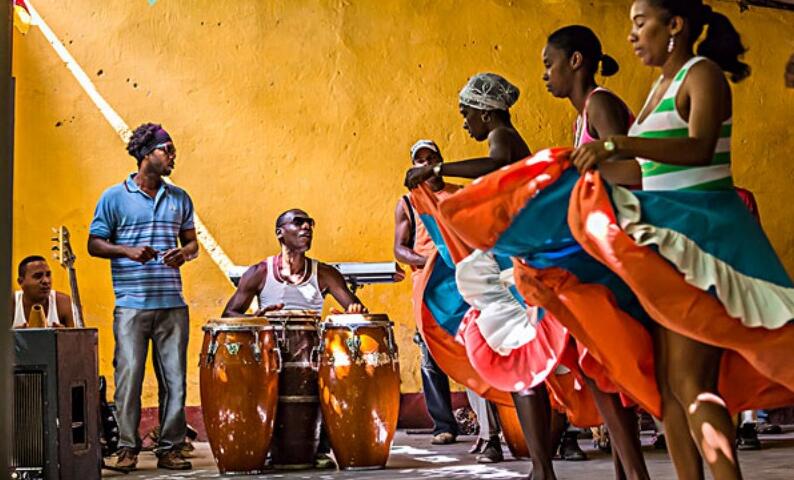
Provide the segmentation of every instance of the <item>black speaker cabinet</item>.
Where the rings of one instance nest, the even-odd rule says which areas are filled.
[[[32,478],[88,480],[101,478],[101,448],[99,442],[98,412],[99,408],[98,385],[98,338],[96,329],[64,329],[43,328],[14,330],[15,353],[13,387],[13,442],[10,461],[11,478]]]

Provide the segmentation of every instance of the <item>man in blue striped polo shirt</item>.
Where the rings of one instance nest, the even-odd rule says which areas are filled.
[[[116,301],[114,312],[114,339],[115,397],[120,435],[118,460],[113,468],[129,472],[136,468],[141,442],[138,432],[141,413],[141,392],[149,341],[153,343],[153,358],[159,379],[161,432],[157,448],[158,468],[177,469],[191,469],[191,463],[182,458],[179,448],[186,435],[186,422],[184,410],[186,389],[186,358],[189,333],[188,309],[182,294],[180,268],[186,261],[197,257],[198,247],[193,217],[193,204],[188,194],[181,188],[165,183],[162,177],[170,175],[174,167],[176,151],[170,136],[160,125],[148,123],[140,126],[135,130],[127,146],[128,153],[136,158],[139,170],[105,191],[98,202],[90,229],[88,251],[93,256],[111,259],[111,270]]]

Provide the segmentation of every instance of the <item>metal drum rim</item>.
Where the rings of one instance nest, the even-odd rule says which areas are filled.
[[[333,322],[341,325],[358,322],[372,323],[377,322],[390,322],[388,315],[381,313],[340,313],[336,314],[331,314],[326,316],[324,322]]]
[[[250,332],[255,331],[259,332],[264,331],[279,331],[283,329],[281,325],[261,325],[239,324],[227,324],[220,323],[216,324],[206,324],[202,326],[202,331],[211,333],[218,332],[235,332],[246,331]]]
[[[316,331],[320,328],[316,325],[288,325],[285,323],[283,324],[277,324],[277,328],[289,331]],[[274,322],[279,322],[279,320],[274,320]]]
[[[335,322],[327,320],[321,323],[322,328],[327,330],[333,328],[345,328],[354,327],[358,328],[375,327],[393,327],[394,323],[391,321],[374,320],[372,321],[354,321],[342,323]]]
[[[275,310],[277,311],[266,312],[263,317],[269,319],[273,318],[277,319],[294,317],[299,318],[321,318],[321,311],[317,310]]]

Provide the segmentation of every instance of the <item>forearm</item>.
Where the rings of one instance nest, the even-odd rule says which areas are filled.
[[[704,139],[690,137],[672,138],[651,138],[620,136],[611,137],[616,147],[616,154],[622,157],[631,157],[648,159],[664,164],[687,166],[702,166],[711,164],[714,150],[715,142]]]
[[[115,258],[126,257],[126,246],[114,244],[107,240],[96,237],[90,237],[88,244],[88,253],[92,256],[103,258]]]
[[[186,260],[193,260],[198,256],[199,248],[197,240],[193,240],[188,242],[181,247],[183,254]]]
[[[346,310],[350,305],[355,304],[361,304],[363,305],[359,298],[351,291],[347,287],[347,286],[343,284],[341,285],[337,285],[329,289],[331,295],[339,304],[342,308]]]
[[[235,295],[226,305],[223,312],[221,316],[224,317],[244,317],[248,315],[246,313],[251,302],[251,299],[242,299]],[[247,302],[244,300],[248,300]]]
[[[609,183],[617,185],[631,186],[640,185],[642,182],[641,170],[638,161],[633,160],[618,160],[603,162],[598,165],[598,169],[604,179],[606,179]]]
[[[503,163],[489,157],[478,158],[449,163],[445,163],[441,164],[441,175],[454,177],[475,179],[492,172],[502,167]]]
[[[418,254],[413,250],[403,245],[399,245],[394,247],[394,253],[395,257],[399,262],[410,265],[421,267],[426,263],[426,257]]]
[[[223,312],[221,316],[224,317],[232,317],[236,318],[248,316],[245,312],[239,312],[235,310],[228,308],[226,308]]]

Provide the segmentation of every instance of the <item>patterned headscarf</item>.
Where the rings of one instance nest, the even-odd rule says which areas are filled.
[[[460,104],[481,110],[503,110],[507,111],[517,100],[520,93],[517,87],[512,84],[503,77],[499,75],[491,73],[482,73],[471,77],[466,85],[461,91],[459,95],[459,100]]]

